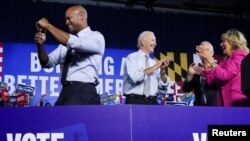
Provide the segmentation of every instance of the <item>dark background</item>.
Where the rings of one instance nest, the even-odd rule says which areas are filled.
[[[101,32],[105,38],[107,48],[134,49],[136,48],[138,35],[145,30],[150,30],[155,33],[157,40],[157,45],[156,52],[178,52],[195,53],[195,46],[204,40],[210,41],[214,46],[215,50],[215,54],[219,55],[222,53],[219,45],[221,41],[220,37],[222,33],[231,28],[235,28],[243,32],[248,40],[250,39],[250,19],[245,17],[237,16],[232,16],[217,14],[202,14],[179,12],[177,11],[163,12],[148,10],[116,7],[87,5],[88,4],[84,5],[88,12],[88,22],[92,30],[96,30]],[[34,34],[36,31],[35,25],[36,21],[43,17],[47,18],[52,24],[66,31],[65,20],[64,15],[65,11],[71,4],[52,2],[44,2],[32,0],[2,0],[0,3],[0,16],[1,20],[0,27],[0,42],[11,42],[34,43],[33,38]],[[56,40],[48,33],[46,44],[57,44]]]

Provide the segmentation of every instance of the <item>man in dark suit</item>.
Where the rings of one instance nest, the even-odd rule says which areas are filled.
[[[216,93],[217,91],[216,86],[209,86],[206,82],[205,78],[199,75],[198,71],[196,69],[197,67],[195,63],[194,63],[189,66],[188,75],[185,80],[182,88],[184,92],[189,92],[194,91],[195,97],[194,106],[217,106],[217,97]],[[213,47],[210,42],[206,41],[204,41],[198,46],[203,46],[213,54],[214,53],[213,48]],[[202,64],[201,66],[205,69],[211,69],[211,67],[209,63],[204,59],[201,57]]]

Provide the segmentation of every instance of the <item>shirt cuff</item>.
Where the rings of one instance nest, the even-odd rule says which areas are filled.
[[[74,43],[75,45],[77,38],[77,37],[71,34],[69,34],[69,38],[67,44],[68,48],[69,46],[72,47],[73,45]]]

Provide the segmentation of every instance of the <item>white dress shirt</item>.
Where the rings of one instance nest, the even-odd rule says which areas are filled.
[[[60,45],[53,51],[49,54],[49,60],[46,66],[48,68],[53,67],[58,64],[62,65],[61,66],[61,70],[62,70],[64,61],[66,56],[67,48],[68,47],[72,49],[72,59],[69,66],[68,73],[66,79],[68,81],[78,81],[83,82],[96,83],[98,80],[98,71],[100,68],[105,48],[105,41],[103,35],[99,32],[90,30],[90,26],[86,28],[77,33],[77,36],[70,34],[70,36],[67,43],[67,47],[62,45]]]
[[[143,93],[144,89],[144,83],[146,78],[149,77],[150,77],[150,95],[148,96],[156,96],[158,91],[158,86],[161,85],[166,85],[169,83],[163,83],[161,79],[160,78],[160,69],[154,71],[154,72],[147,76],[148,75],[144,75],[145,65],[145,55],[143,51],[139,50],[136,52],[132,53],[127,56],[124,67],[123,84],[123,94],[129,94],[146,95]],[[149,65],[150,67],[156,64],[156,62],[154,59],[150,58],[149,59]]]

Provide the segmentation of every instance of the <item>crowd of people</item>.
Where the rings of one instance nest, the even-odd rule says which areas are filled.
[[[100,104],[97,92],[95,86],[98,86],[98,71],[101,65],[101,61],[105,50],[105,42],[104,37],[99,31],[92,31],[87,21],[88,15],[84,7],[78,5],[68,8],[65,13],[66,23],[70,32],[66,32],[52,25],[47,19],[43,18],[36,23],[37,29],[34,39],[37,45],[38,55],[42,67],[46,68],[50,68],[60,64],[62,71],[62,75],[61,79],[62,89],[55,105],[96,105]],[[186,92],[194,91],[195,99],[194,106],[250,106],[250,100],[241,90],[241,61],[248,55],[249,51],[246,39],[243,33],[235,29],[230,29],[221,35],[221,42],[220,46],[223,51],[224,56],[224,60],[218,61],[213,57],[214,51],[212,44],[207,41],[203,41],[200,45],[196,46],[196,52],[202,60],[202,64],[197,64],[193,63],[189,65],[188,73],[182,89]],[[159,86],[165,86],[169,80],[166,71],[172,59],[169,57],[157,61],[150,57],[154,50],[157,44],[155,34],[151,31],[144,31],[139,34],[137,45],[138,51],[128,55],[124,66],[123,87],[123,93],[126,98],[125,104],[142,104],[157,105],[157,94]],[[55,50],[48,54],[45,50],[44,44],[46,40],[46,34],[49,32],[60,44]]]

